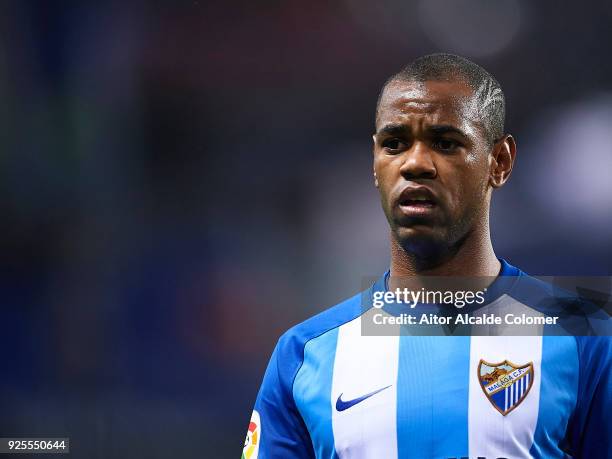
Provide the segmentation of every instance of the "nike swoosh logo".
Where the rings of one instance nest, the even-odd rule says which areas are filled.
[[[378,393],[392,386],[388,384],[388,386],[381,388],[369,393],[354,399],[346,401],[341,400],[342,392],[338,398],[335,407],[338,412],[343,411],[357,404]]]

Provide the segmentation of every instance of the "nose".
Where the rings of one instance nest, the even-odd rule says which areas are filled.
[[[403,153],[404,161],[400,168],[400,173],[405,179],[426,178],[435,178],[437,174],[436,168],[432,158],[432,153],[426,144],[417,140],[411,147]]]

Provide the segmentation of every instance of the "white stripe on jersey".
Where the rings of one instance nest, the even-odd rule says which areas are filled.
[[[508,408],[508,388],[505,388],[504,391],[505,397],[504,410],[507,410]]]
[[[341,459],[349,457],[354,459],[379,457],[389,459],[397,458],[396,398],[399,349],[399,326],[393,336],[362,336],[361,316],[339,327],[333,375],[331,399],[332,409],[332,424],[336,451]],[[344,402],[356,399],[387,386],[391,386],[341,412],[336,409],[336,402],[341,394]]]
[[[469,456],[526,458],[530,458],[529,450],[532,444],[538,416],[540,389],[542,342],[542,336],[500,337],[471,336],[470,357],[469,403]],[[517,366],[533,362],[534,374],[533,386],[521,405],[505,416],[500,415],[483,393],[476,370],[481,359],[492,364],[508,360]],[[516,383],[505,389],[505,404],[508,408],[515,405],[520,397],[519,385]],[[529,386],[523,386],[525,391]],[[521,378],[528,382],[527,378]]]

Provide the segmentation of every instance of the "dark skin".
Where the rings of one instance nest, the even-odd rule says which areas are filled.
[[[515,141],[509,134],[492,142],[481,119],[473,89],[463,81],[391,82],[382,95],[378,112],[374,137],[373,164],[375,184],[380,193],[382,206],[391,228],[391,277],[423,275],[497,276],[501,268],[491,243],[489,225],[489,208],[493,189],[503,186],[510,176],[516,155]]]

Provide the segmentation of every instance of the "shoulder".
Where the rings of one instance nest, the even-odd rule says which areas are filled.
[[[529,275],[517,269],[517,279],[507,293],[511,298],[544,315],[558,317],[557,329],[547,331],[553,334],[567,334],[577,336],[610,336],[612,329],[612,322],[608,313],[602,308],[602,304],[587,294],[591,291],[580,287],[580,279],[560,278],[549,276],[538,278]],[[576,284],[568,289],[566,285]]]
[[[290,362],[295,362],[299,365],[303,359],[304,348],[309,341],[325,334],[356,318],[364,312],[368,308],[361,305],[366,303],[362,300],[365,295],[371,294],[369,289],[356,295],[292,327],[281,336],[278,342],[276,351],[278,354],[279,361]]]
[[[362,314],[362,296],[371,294],[368,289],[290,328],[278,340],[268,366],[260,391],[260,398],[271,392],[276,392],[280,388],[279,394],[285,394],[288,398],[291,393],[295,378],[304,361],[305,349],[307,343],[332,331]]]
[[[599,370],[605,370],[610,371],[610,356],[612,356],[612,337],[608,336],[576,336],[577,347],[580,359],[581,367],[592,367]]]

